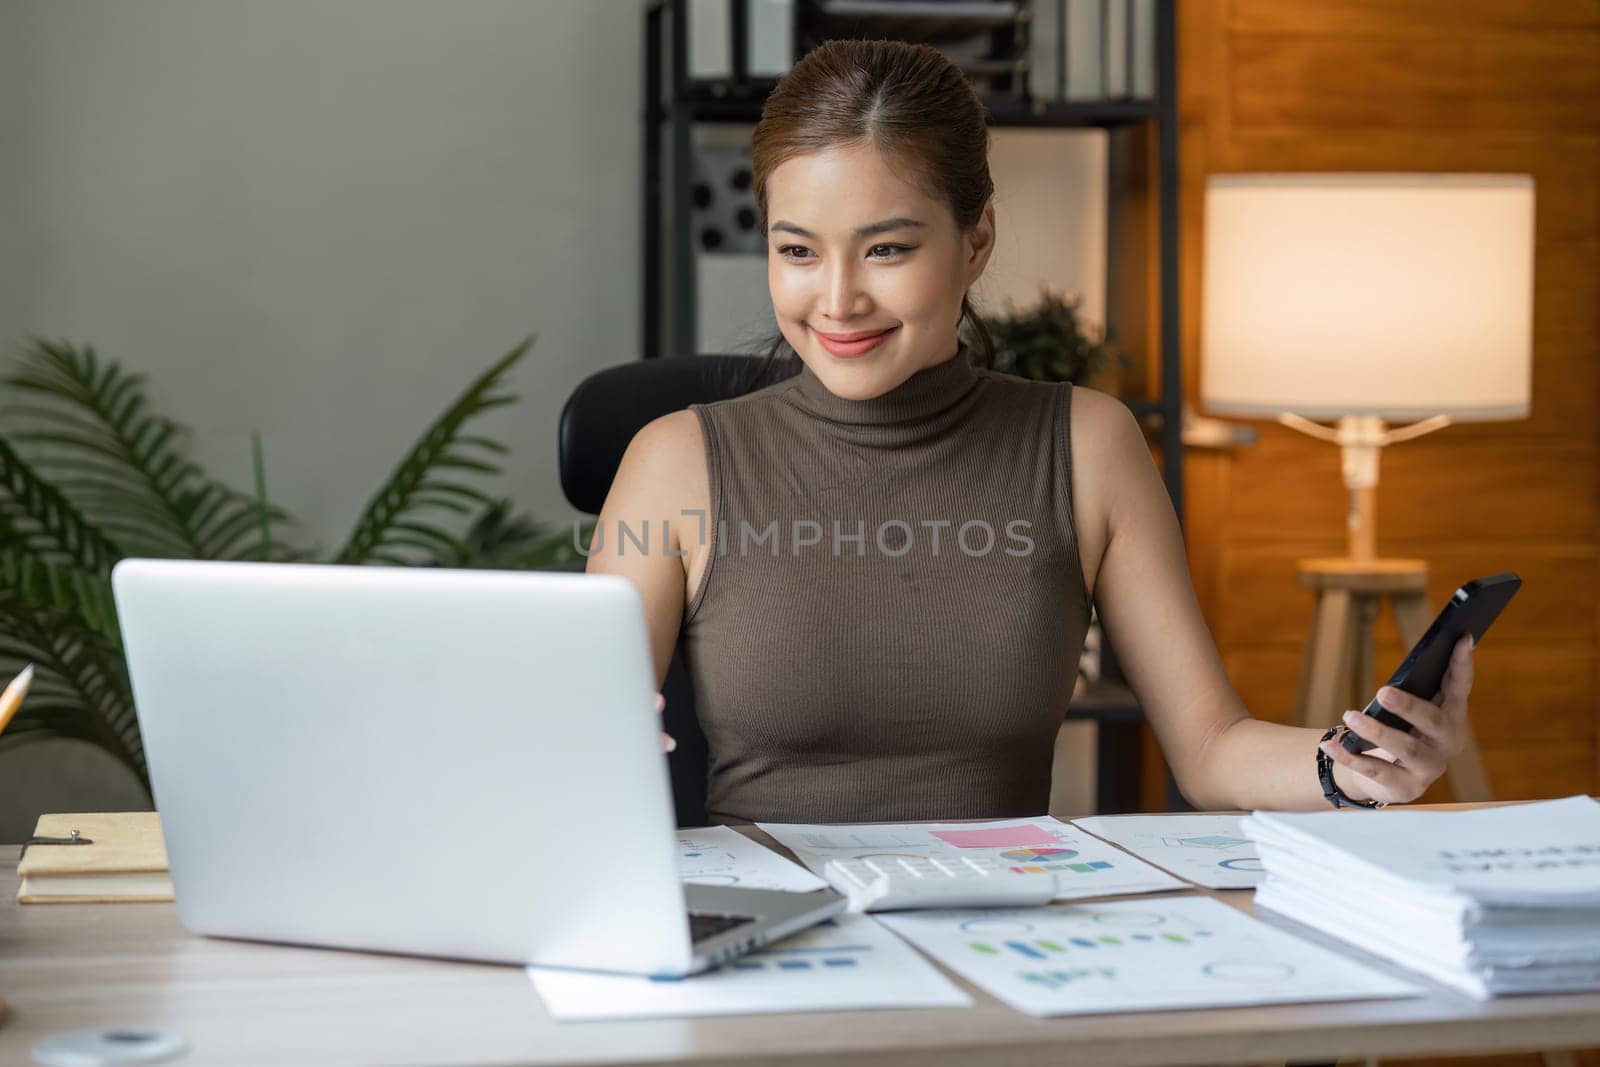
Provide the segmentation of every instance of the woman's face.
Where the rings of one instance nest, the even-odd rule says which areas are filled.
[[[833,394],[850,399],[868,399],[888,392],[922,369],[954,355],[963,295],[982,273],[993,247],[994,214],[990,204],[971,234],[958,232],[950,207],[899,176],[871,145],[821,151],[790,158],[772,171],[767,186],[769,288],[780,331],[808,367]],[[848,343],[852,338],[888,331],[877,343]]]

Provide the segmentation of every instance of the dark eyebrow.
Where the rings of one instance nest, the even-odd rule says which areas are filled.
[[[906,217],[897,217],[883,220],[860,227],[853,232],[857,238],[872,236],[904,228],[922,228],[925,224],[918,220]],[[781,220],[774,223],[769,227],[769,231],[785,231],[813,240],[817,239],[816,235],[790,222]]]

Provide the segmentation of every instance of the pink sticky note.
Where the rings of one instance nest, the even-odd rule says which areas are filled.
[[[1024,824],[1019,826],[966,830],[930,831],[932,835],[957,848],[992,848],[1059,844],[1059,840],[1043,829],[1031,824]]]

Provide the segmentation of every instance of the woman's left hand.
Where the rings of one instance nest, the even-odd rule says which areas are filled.
[[[1409,722],[1415,730],[1411,733],[1385,725],[1359,711],[1347,711],[1343,718],[1350,731],[1378,746],[1362,755],[1352,755],[1334,737],[1320,747],[1334,759],[1336,779],[1341,789],[1354,799],[1398,803],[1413,801],[1446,771],[1450,759],[1463,750],[1467,733],[1468,696],[1473,682],[1472,638],[1466,634],[1456,643],[1437,701],[1431,701],[1385,686],[1377,694],[1381,706]]]

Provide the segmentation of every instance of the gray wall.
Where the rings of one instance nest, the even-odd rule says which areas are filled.
[[[642,4],[633,0],[0,0],[0,355],[11,356],[29,333],[81,342],[148,374],[158,408],[195,428],[196,455],[219,477],[248,488],[250,432],[264,434],[271,492],[301,520],[306,538],[332,549],[413,437],[477,371],[531,332],[539,339],[514,379],[524,402],[484,424],[514,448],[502,487],[525,509],[552,520],[570,520],[555,472],[554,421],[569,390],[593,369],[637,357],[640,269]],[[1101,306],[1103,142],[1098,136],[1018,131],[996,145],[1001,240],[979,303],[1029,302],[1044,278]],[[127,806],[127,791],[92,756],[66,760],[29,748],[0,755],[0,841],[44,806]]]
[[[566,393],[587,371],[637,354],[640,42],[638,7],[624,0],[217,2],[213,0],[29,0],[4,6],[7,189],[0,344],[11,345],[26,331],[96,343],[104,353],[148,372],[164,408],[196,429],[199,455],[220,475],[248,485],[250,431],[264,433],[271,485],[316,539],[333,545],[415,434],[474,373],[532,331],[540,337],[517,379],[526,400],[494,426],[516,449],[506,487],[532,511],[566,517],[554,472],[553,422]]]

